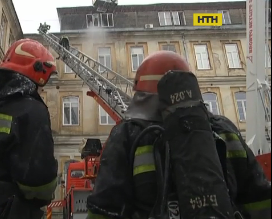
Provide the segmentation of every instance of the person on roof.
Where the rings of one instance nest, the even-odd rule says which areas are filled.
[[[171,75],[177,78],[177,82],[187,86],[186,82],[178,81],[179,73],[188,74],[192,78],[194,77],[186,60],[177,54],[169,51],[159,51],[146,58],[137,71],[134,83],[135,94],[126,113],[126,119],[113,128],[107,141],[101,158],[101,162],[93,193],[88,197],[87,204],[90,219],[132,218],[136,219],[161,218],[184,218],[185,212],[194,211],[195,217],[186,217],[190,218],[251,219],[267,219],[271,217],[271,184],[267,179],[249,147],[245,143],[237,127],[228,119],[222,116],[217,116],[207,113],[208,122],[214,135],[212,137],[218,156],[211,159],[207,156],[205,159],[209,159],[207,166],[215,164],[220,158],[220,170],[215,168],[208,172],[208,182],[215,172],[218,177],[213,183],[209,183],[204,187],[200,187],[201,183],[186,180],[175,187],[173,182],[169,186],[174,194],[173,199],[169,198],[168,203],[168,217],[153,217],[161,191],[158,186],[158,166],[155,162],[155,147],[165,148],[165,144],[160,145],[160,135],[154,131],[142,137],[140,133],[147,127],[151,125],[161,125],[165,122],[161,112],[161,102],[163,90],[167,94],[166,97],[173,101],[185,99],[184,93],[193,98],[194,96],[189,89],[172,96],[168,94],[167,87],[162,87],[163,83],[169,82],[169,89],[174,89],[180,85],[171,79]],[[187,151],[176,158],[178,162],[183,162],[182,156],[186,156],[183,164],[193,161],[192,165],[187,167],[195,166],[204,160],[201,153],[206,154],[204,150],[193,158]],[[203,195],[192,197],[185,205],[176,204],[177,195],[181,194],[185,197],[194,193],[186,192],[186,183],[188,190],[202,188]],[[204,196],[206,188],[210,185],[215,187],[219,185],[218,196],[213,193]],[[205,129],[202,123],[193,124],[193,123],[182,124],[185,131],[190,132],[189,125],[194,128],[200,126]],[[202,173],[198,171],[194,177],[199,180],[203,180]],[[209,139],[201,139],[198,145],[204,146]],[[176,174],[171,177],[177,180],[180,176]],[[202,169],[205,173],[207,168],[204,164]],[[188,142],[179,142],[180,147]],[[223,183],[228,187],[227,194]],[[137,151],[133,150],[136,143]],[[140,141],[134,141],[140,136]],[[174,108],[169,107],[169,112]],[[179,168],[174,165],[174,170]],[[188,105],[194,105],[193,101]],[[177,125],[174,129],[180,129]],[[183,134],[182,130],[178,135]],[[224,175],[222,180],[222,172]]]
[[[54,156],[54,146],[48,109],[39,94],[47,83],[51,75],[56,73],[56,65],[53,57],[43,45],[36,41],[29,39],[22,39],[14,43],[9,49],[4,57],[3,61],[0,65],[0,219],[42,219],[43,213],[40,208],[50,203],[54,197],[54,193],[57,183],[57,174],[58,164]]]

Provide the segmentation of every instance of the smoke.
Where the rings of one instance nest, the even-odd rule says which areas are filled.
[[[101,44],[108,43],[109,43],[109,33],[108,33],[106,28],[102,27],[95,26],[91,26],[90,28],[89,26],[87,33],[87,37],[91,39],[92,41],[92,42]]]

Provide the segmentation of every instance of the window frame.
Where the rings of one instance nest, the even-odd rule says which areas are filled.
[[[212,70],[212,64],[210,59],[209,48],[207,44],[194,44],[193,47],[195,56],[196,64],[196,69],[200,71],[208,71]],[[197,56],[197,54],[200,54],[197,52],[196,47],[200,47],[201,46],[205,46],[205,48],[207,55],[208,65],[209,67],[207,68],[203,65],[205,67],[201,68],[200,68],[199,64],[199,60]],[[202,61],[205,59],[201,58],[203,60],[200,61],[204,62]],[[202,53],[201,54],[200,52],[201,56],[202,57]]]
[[[63,96],[62,99],[62,126],[68,127],[75,126],[80,126],[80,97],[78,96]],[[66,102],[65,99],[67,98],[75,98],[77,99],[78,111],[77,109],[78,119],[77,124],[72,124],[72,112],[71,114],[72,105],[71,107],[72,103],[70,102]],[[70,113],[69,117],[70,121],[69,124],[65,124],[65,104],[68,103],[70,104],[69,109],[70,109]]]
[[[237,111],[238,117],[240,122],[246,122],[247,117],[246,104],[247,103],[246,92],[244,91],[239,91],[234,93],[236,104]],[[242,103],[243,117],[245,118],[244,121],[241,117],[239,105],[239,103]],[[237,96],[239,94],[245,94],[245,98],[243,99],[238,99]]]
[[[162,11],[158,12],[159,23],[161,27],[174,26],[186,26],[186,19],[184,11]],[[168,19],[166,15],[169,15],[169,17]]]
[[[99,105],[99,125],[104,126],[111,126],[116,125],[116,123],[106,111]],[[103,116],[102,113],[102,112],[106,114],[105,117],[106,115],[106,123],[103,123],[101,117]],[[111,124],[110,122],[109,124],[110,119],[114,122]]]
[[[132,72],[136,72],[137,71],[139,67],[142,63],[145,58],[145,49],[143,45],[138,45],[140,46],[130,46],[130,52],[131,66],[131,70]],[[137,69],[134,69],[133,55],[136,55],[132,53],[133,49],[138,49],[136,48],[141,48],[142,50],[142,54],[138,54],[137,52],[136,56],[137,55],[138,66]],[[141,58],[143,59],[141,63],[140,62],[139,55],[140,55],[144,56]]]
[[[170,44],[172,43],[168,44],[165,44],[161,45],[161,49],[164,51],[171,51],[177,53],[176,45],[174,44]],[[175,51],[167,49],[164,49],[165,46],[170,47],[170,46],[174,47],[174,49]]]
[[[209,109],[208,110],[215,115],[221,115],[221,112],[219,102],[218,94],[214,92],[206,92],[202,94],[203,99],[205,104],[209,105]],[[206,95],[213,95],[215,98],[215,100],[205,100],[204,96]],[[217,108],[216,110],[218,111],[216,112],[217,113],[213,112],[213,107],[212,103],[215,103]]]
[[[221,13],[223,17],[223,25],[231,25],[232,23],[232,22],[229,10],[219,10],[218,13]],[[227,18],[224,16],[227,15]],[[226,22],[227,20],[228,18],[228,22]],[[225,14],[226,13],[228,14]]]
[[[240,52],[238,43],[232,42],[227,42],[229,43],[224,43],[225,54],[227,63],[229,69],[241,69],[243,68],[242,63],[241,53]],[[229,45],[234,45],[236,47],[237,57],[239,60],[239,66],[237,66],[234,64],[235,62],[234,53],[231,53],[231,57],[233,62],[233,68],[230,64],[231,64],[229,55],[227,54],[229,53],[228,50],[227,46],[231,46]]]
[[[100,23],[101,27],[110,27],[114,27],[114,18],[113,13],[101,13],[100,16]],[[103,21],[102,23],[103,19],[103,15],[106,15],[107,17],[107,21],[108,25],[103,25]],[[112,26],[110,24],[109,19],[110,21],[109,16],[111,17],[112,21]]]
[[[112,69],[112,48],[110,46],[107,46],[103,47],[98,47],[98,62],[103,65],[110,69]],[[109,54],[107,55],[100,55],[100,49],[109,49]],[[100,65],[99,64],[98,71],[99,73],[103,73],[105,70],[104,71]],[[107,62],[106,60],[108,56],[110,59],[110,66],[107,66]],[[103,57],[104,59],[104,63],[101,63],[100,61],[100,57]]]
[[[113,13],[96,13],[92,14],[86,14],[86,20],[87,28],[94,27],[106,27],[110,28],[115,26],[114,17]],[[103,22],[103,16],[107,15],[105,16],[107,16],[107,21],[108,25],[104,25]],[[98,21],[97,25],[94,25],[94,20],[97,19],[98,19]],[[90,24],[91,22],[89,22],[89,17],[91,17],[92,24],[91,26]],[[110,18],[112,21],[112,25],[110,25]]]

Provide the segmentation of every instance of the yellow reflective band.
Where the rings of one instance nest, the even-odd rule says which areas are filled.
[[[53,196],[55,190],[57,186],[57,178],[50,183],[49,184],[37,187],[31,187],[23,185],[19,183],[17,183],[19,187],[19,188],[23,193],[26,199],[30,200],[35,198],[43,200],[51,200]]]
[[[227,158],[247,158],[247,154],[245,150],[240,150],[242,151],[228,151],[227,154]]]
[[[133,174],[134,176],[140,174],[148,172],[151,172],[156,170],[155,164],[151,164],[149,165],[145,165],[139,166],[134,168],[134,172]]]
[[[240,141],[240,140],[237,134],[233,133],[224,133],[226,134],[221,134],[219,135],[223,140],[228,141]]]
[[[13,117],[8,115],[2,114],[0,114],[0,133],[3,133],[10,134],[11,130],[11,128]]]
[[[247,158],[247,154],[246,151],[243,146],[238,135],[234,133],[223,133],[225,134],[220,134],[220,137],[226,142],[227,148],[227,158]]]
[[[260,202],[252,203],[244,205],[245,209],[249,211],[258,211],[266,209],[270,209],[271,207],[271,199],[268,200],[267,200]]]
[[[137,156],[148,153],[153,153],[153,146],[152,145],[148,145],[146,146],[138,147],[135,153],[135,156]]]

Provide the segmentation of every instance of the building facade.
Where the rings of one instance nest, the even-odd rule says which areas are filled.
[[[69,38],[71,45],[115,71],[130,79],[134,78],[137,69],[147,55],[159,50],[170,50],[182,55],[189,61],[192,70],[198,77],[205,101],[212,112],[216,114],[222,114],[229,118],[244,132],[246,127],[246,55],[247,51],[246,32],[246,2],[222,2],[218,3],[197,3],[164,4],[129,6],[117,6],[114,13],[97,14],[93,7],[57,8],[61,27],[61,33],[54,33],[59,37],[66,34]],[[86,95],[88,88],[63,62],[57,60],[59,74],[50,80],[49,84],[44,88],[43,97],[50,110],[56,147],[56,155],[59,160],[60,172],[63,170],[64,164],[68,159],[79,159],[78,149],[83,138],[88,136],[97,137],[105,141],[115,123],[92,98]],[[193,27],[193,13],[223,13],[223,27]],[[271,67],[271,41],[270,39],[266,49],[270,60],[266,67]],[[38,40],[48,46],[39,35],[32,34],[25,36]],[[63,192],[59,190],[58,198],[63,197]],[[56,53],[49,48],[52,53],[57,57]]]
[[[23,34],[20,23],[15,10],[12,0],[0,0],[0,61],[1,61],[5,53],[11,44],[15,41],[19,39],[23,38]]]

